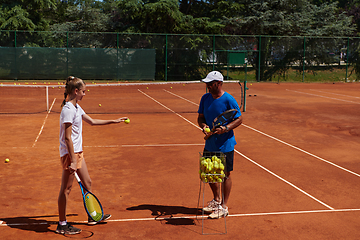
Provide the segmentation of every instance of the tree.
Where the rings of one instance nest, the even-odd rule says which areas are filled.
[[[56,9],[56,0],[16,0],[14,1],[8,0],[1,1],[0,18],[0,29],[11,30],[48,30],[49,24],[49,19],[52,14]]]
[[[320,36],[349,36],[356,30],[351,22],[351,18],[344,13],[337,14],[337,10],[336,3],[325,3],[319,6],[310,4],[308,0],[290,1],[292,0],[279,0],[275,1],[269,0],[258,0],[252,1],[244,0],[245,11],[242,16],[230,18],[224,18],[222,23],[226,25],[225,32],[229,34],[247,35],[286,36],[297,36],[301,35]],[[282,73],[288,69],[291,62],[298,61],[302,64],[301,54],[299,54],[303,48],[301,41],[297,44],[290,44],[289,49],[282,51],[281,62],[282,63],[270,68],[268,65],[274,46],[274,41],[278,41],[278,39],[269,37],[261,37],[261,53],[255,58],[250,59],[257,70],[260,63],[261,69],[260,76],[256,76],[263,80],[269,80],[275,73]],[[312,59],[308,59],[310,63]],[[327,45],[322,46],[327,48]],[[298,59],[295,59],[296,55]]]

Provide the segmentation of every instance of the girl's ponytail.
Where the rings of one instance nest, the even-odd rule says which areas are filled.
[[[66,80],[64,96],[64,99],[61,105],[62,108],[66,103],[67,97],[67,96],[72,93],[75,89],[80,89],[81,86],[85,84],[82,79],[73,76],[69,76]]]

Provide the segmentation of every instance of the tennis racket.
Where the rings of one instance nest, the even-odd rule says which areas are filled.
[[[97,222],[101,221],[104,215],[103,210],[103,209],[100,202],[94,194],[87,190],[83,184],[82,183],[77,173],[75,171],[75,175],[76,179],[78,182],[81,189],[82,194],[83,198],[84,207],[89,217],[93,219],[93,220]]]
[[[212,125],[213,126],[211,130],[212,133],[215,132],[216,128],[218,128],[221,126],[223,126],[233,121],[235,116],[236,115],[238,111],[235,109],[231,109],[224,112],[219,115],[213,120]],[[211,136],[213,135],[211,134],[207,135],[203,138],[206,140]]]

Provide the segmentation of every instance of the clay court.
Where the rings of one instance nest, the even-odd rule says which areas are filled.
[[[225,219],[203,219],[198,207],[200,183],[199,174],[199,155],[204,145],[203,134],[197,126],[197,111],[200,98],[205,92],[205,84],[198,83],[128,84],[124,83],[98,84],[87,82],[88,91],[80,105],[93,118],[111,119],[128,116],[132,123],[103,126],[91,126],[84,123],[83,133],[85,158],[93,183],[93,192],[100,200],[106,213],[112,214],[112,218],[107,223],[90,226],[86,224],[87,217],[83,207],[80,189],[75,181],[67,209],[69,222],[83,230],[80,235],[66,236],[55,234],[58,219],[57,202],[62,170],[60,165],[58,145],[60,105],[63,99],[64,86],[54,82],[39,85],[21,82],[21,86],[4,82],[0,88],[0,133],[0,168],[1,192],[0,239],[60,239],[68,238],[111,239],[355,239],[360,239],[360,83],[248,83],[246,110],[243,114],[243,125],[235,130],[236,139],[234,172],[232,172],[233,186],[228,206],[230,215]],[[231,94],[241,103],[239,83],[224,83],[224,90]],[[205,202],[211,200],[210,189],[205,185]],[[49,112],[46,103],[46,89],[48,85]]]

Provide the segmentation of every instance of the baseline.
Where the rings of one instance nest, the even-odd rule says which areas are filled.
[[[335,209],[333,210],[317,210],[299,211],[277,212],[252,213],[240,214],[230,214],[226,217],[243,217],[260,216],[283,215],[309,214],[316,213],[325,213],[348,212],[359,212],[360,209]],[[166,220],[175,219],[198,219],[198,218],[202,219],[203,217],[199,215],[195,216],[190,216],[168,217],[162,217],[140,218],[118,219],[110,219],[106,222],[129,222],[152,221]],[[4,223],[4,221],[0,221],[0,227],[13,226],[21,226],[42,225],[46,225],[51,224],[56,225],[58,221],[49,221],[30,223]],[[82,224],[83,223],[87,223],[87,221],[72,221],[70,222]]]

